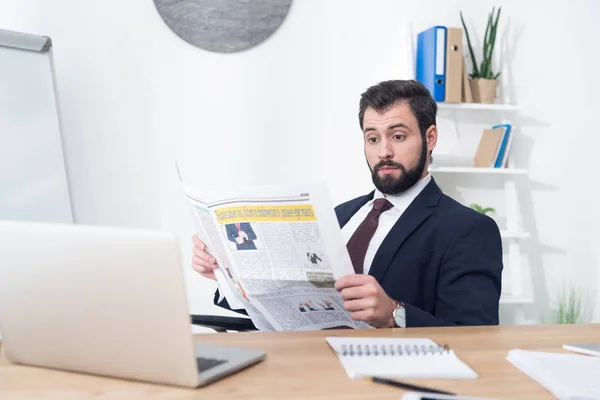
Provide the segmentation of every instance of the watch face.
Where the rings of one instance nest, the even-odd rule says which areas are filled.
[[[394,314],[394,319],[397,325],[401,327],[405,327],[405,308],[401,306],[400,306],[395,309]]]

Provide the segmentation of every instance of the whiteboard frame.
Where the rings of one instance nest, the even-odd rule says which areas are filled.
[[[51,38],[46,36],[0,29],[0,47],[10,48],[41,53],[48,53],[55,106],[58,125],[58,132],[61,148],[62,163],[65,174],[66,185],[67,189],[68,205],[70,217],[70,222],[75,223],[75,217],[70,180],[67,166],[63,132],[63,124],[60,109],[60,103],[58,94],[53,51],[53,44]]]

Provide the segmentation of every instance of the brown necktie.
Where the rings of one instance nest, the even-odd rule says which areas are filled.
[[[363,272],[364,261],[368,246],[378,226],[379,220],[379,215],[393,207],[393,205],[385,198],[375,199],[372,209],[367,216],[359,226],[350,239],[347,244],[348,251],[356,274],[362,274]]]

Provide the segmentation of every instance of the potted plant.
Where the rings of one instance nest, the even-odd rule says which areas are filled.
[[[497,83],[497,79],[500,73],[494,73],[492,66],[493,54],[501,8],[498,8],[497,13],[494,6],[491,14],[489,14],[483,42],[483,57],[480,65],[478,65],[473,49],[467,27],[463,18],[462,12],[460,12],[461,21],[465,31],[467,42],[472,63],[472,72],[470,75],[470,85],[474,103],[493,103],[496,97]]]
[[[557,305],[553,308],[549,319],[542,318],[542,322],[553,324],[575,324],[584,323],[585,321],[583,306],[583,300],[581,294],[577,292],[574,288],[570,288],[569,290],[565,289],[559,294]]]

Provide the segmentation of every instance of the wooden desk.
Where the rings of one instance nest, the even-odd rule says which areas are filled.
[[[243,346],[267,350],[267,359],[261,363],[206,387],[194,390],[184,389],[21,366],[9,365],[4,357],[0,358],[0,399],[14,399],[35,398],[68,400],[100,397],[104,400],[113,399],[222,399],[226,398],[255,399],[279,398],[290,399],[400,399],[404,391],[383,385],[370,383],[363,380],[349,380],[338,360],[324,340],[327,335],[427,337],[439,343],[451,346],[462,360],[469,364],[481,376],[475,380],[437,381],[412,381],[421,384],[454,392],[463,395],[491,397],[501,399],[553,399],[548,392],[505,360],[508,349],[517,348],[560,352],[562,344],[567,342],[600,340],[600,324],[586,325],[561,325],[400,329],[389,330],[261,333],[230,333],[197,335],[196,340],[207,343]]]

